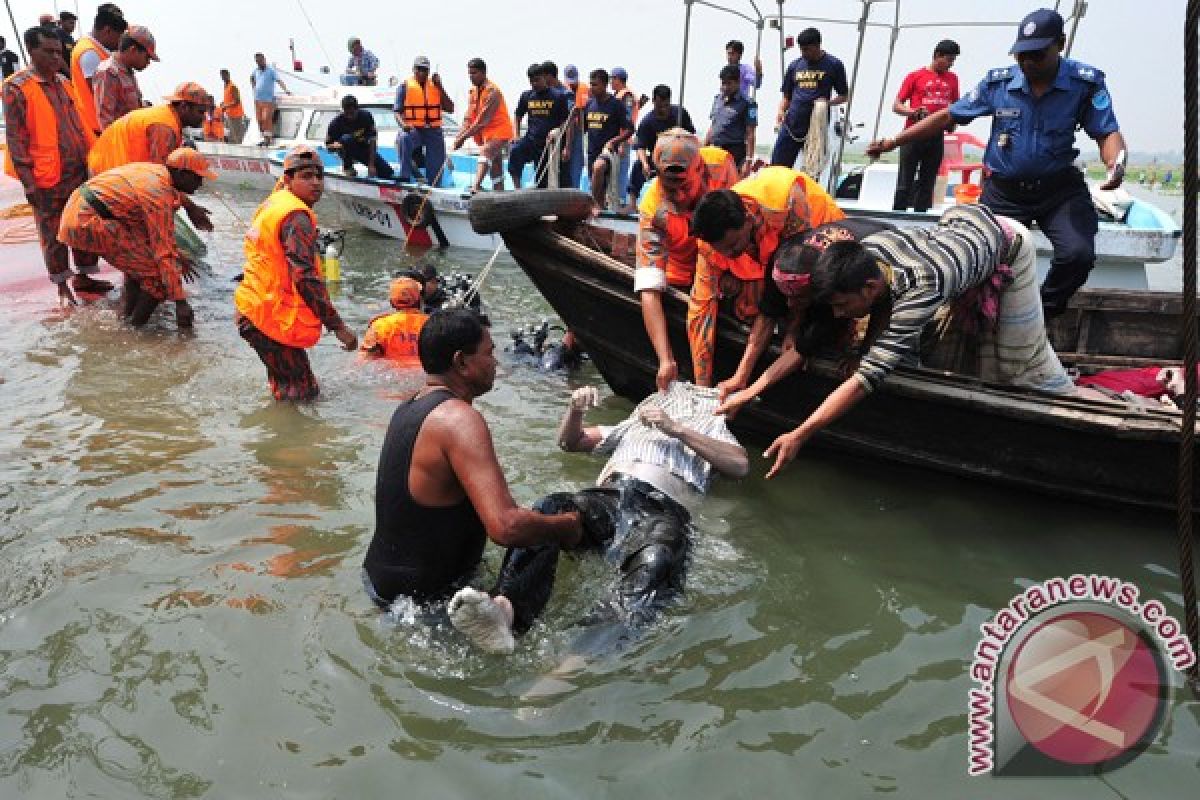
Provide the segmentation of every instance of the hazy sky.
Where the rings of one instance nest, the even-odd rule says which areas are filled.
[[[282,67],[289,67],[288,39],[293,38],[308,77],[334,83],[317,68],[330,63],[335,74],[345,68],[347,37],[357,35],[382,61],[382,73],[408,75],[414,55],[425,54],[439,67],[446,86],[462,110],[468,85],[464,63],[473,56],[482,57],[512,106],[527,83],[523,72],[531,61],[553,59],[561,66],[573,62],[581,68],[625,66],[635,91],[648,94],[655,83],[666,83],[678,93],[684,14],[683,0],[639,0],[622,3],[555,3],[508,0],[455,0],[337,3],[326,0],[198,0],[125,0],[120,3],[130,21],[147,25],[156,36],[161,59],[140,76],[144,93],[158,97],[183,80],[198,80],[217,95],[220,67],[229,67],[246,94],[255,50]],[[1081,24],[1072,56],[1105,70],[1121,126],[1133,150],[1149,152],[1182,148],[1182,29],[1185,0],[1092,0]],[[963,49],[956,68],[965,93],[990,67],[1012,63],[1007,55],[1019,18],[1037,6],[990,0],[901,0],[901,22],[945,24],[901,32],[890,74],[884,74],[889,32],[870,29],[859,67],[853,114],[870,136],[884,80],[887,89],[881,135],[899,130],[900,120],[887,109],[905,73],[927,63],[937,40],[954,37]],[[698,122],[708,115],[726,40],[739,37],[753,53],[756,31],[749,22],[698,4],[694,6],[685,104]],[[764,84],[760,99],[766,128],[778,103],[781,67],[776,30],[763,31]],[[853,68],[856,27],[817,21],[788,20],[789,35],[811,24],[823,30],[825,48]],[[855,0],[787,0],[785,12],[796,17],[857,19],[861,5]],[[82,31],[89,29],[96,3],[11,0],[19,29],[35,22],[38,13],[79,7]],[[876,1],[871,20],[891,23],[894,4]],[[1003,28],[964,27],[953,23],[1007,21]],[[0,25],[12,49],[17,51],[7,18]],[[749,0],[715,0],[721,4],[749,9]],[[981,119],[969,130],[986,137],[988,122]],[[756,0],[764,12],[776,9],[773,0]],[[294,91],[304,84],[283,77]]]

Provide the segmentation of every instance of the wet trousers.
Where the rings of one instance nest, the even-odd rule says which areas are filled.
[[[239,334],[255,351],[266,368],[271,391],[276,400],[282,402],[307,402],[315,399],[319,392],[319,387],[304,349],[287,346],[270,338],[244,317],[239,317],[237,321]]]
[[[634,629],[651,622],[658,612],[682,593],[692,533],[689,514],[683,506],[643,481],[616,473],[603,486],[572,493],[556,493],[546,496],[533,509],[545,514],[581,511],[592,547],[602,552],[617,573],[608,597],[596,608],[584,623],[615,619]],[[514,611],[514,631],[524,633],[548,602],[553,587],[560,548],[554,544],[508,549],[495,586],[489,594],[503,594],[511,601]]]

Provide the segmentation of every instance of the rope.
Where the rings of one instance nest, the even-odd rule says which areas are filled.
[[[303,4],[302,0],[297,0],[297,4],[311,29],[317,42],[331,69],[335,63],[324,46],[319,34],[307,12]]]
[[[502,241],[496,248],[488,262],[480,272],[464,296],[464,304],[468,306],[472,302],[491,270],[502,250],[504,246]]]
[[[421,220],[425,208],[434,188],[438,187],[442,175],[448,162],[448,158],[443,160],[443,163],[433,179],[430,183],[430,191],[421,194],[421,202],[413,216],[405,237],[404,244],[404,248],[408,247],[413,231],[418,227],[417,223]]]
[[[829,105],[827,101],[821,99],[814,102],[812,110],[809,128],[804,147],[804,162],[802,170],[815,180],[819,181],[829,155],[828,142]]]
[[[1178,489],[1178,545],[1186,631],[1194,653],[1200,651],[1200,620],[1198,616],[1193,551],[1193,496],[1195,431],[1197,396],[1197,330],[1196,307],[1197,279],[1197,157],[1197,95],[1200,4],[1200,0],[1188,0],[1185,13],[1184,54],[1185,74],[1184,147],[1183,260],[1182,328],[1185,388],[1179,458]],[[1200,694],[1200,672],[1195,662],[1186,673],[1194,694]]]

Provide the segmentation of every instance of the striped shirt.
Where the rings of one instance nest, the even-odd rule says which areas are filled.
[[[645,409],[659,407],[675,422],[713,439],[734,444],[739,444],[727,427],[725,417],[713,414],[718,404],[717,390],[674,381],[666,393],[654,393],[641,402],[627,419],[615,426],[601,426],[602,440],[592,452],[599,454],[611,454],[605,473],[622,465],[641,462],[665,469],[701,493],[706,492],[712,469],[709,463],[680,441],[642,423],[639,414]]]
[[[868,392],[877,389],[898,365],[916,361],[922,331],[938,310],[968,289],[981,283],[993,272],[1005,250],[1006,237],[991,211],[982,205],[954,206],[944,213],[936,226],[883,232],[866,237],[862,243],[874,257],[891,268],[889,280],[892,309],[888,325],[863,358],[856,375]]]

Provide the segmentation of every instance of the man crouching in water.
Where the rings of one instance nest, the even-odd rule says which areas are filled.
[[[372,599],[385,610],[402,594],[421,604],[444,600],[475,576],[487,538],[504,547],[577,547],[583,536],[580,514],[575,509],[549,515],[516,506],[497,459],[487,422],[471,403],[492,388],[497,366],[492,338],[483,319],[469,308],[437,311],[425,323],[418,338],[418,354],[427,377],[425,386],[394,412],[382,447],[376,483],[376,529],[364,561],[364,583]]]
[[[651,620],[656,612],[681,593],[692,531],[688,508],[705,494],[712,470],[739,479],[748,473],[747,453],[726,427],[725,417],[715,415],[717,391],[673,381],[665,393],[655,393],[641,403],[626,420],[613,427],[583,427],[584,412],[597,404],[597,389],[588,386],[574,391],[559,430],[559,446],[568,451],[611,455],[595,486],[575,493],[552,493],[537,503],[535,509],[549,515],[569,509],[581,511],[588,544],[603,551],[619,573],[611,596],[591,618],[614,619],[633,629]],[[448,605],[451,621],[481,648],[493,652],[510,653],[515,646],[513,633],[524,633],[550,598],[560,546],[551,543],[511,548],[506,554],[497,583],[490,595],[471,588],[460,589]]]

